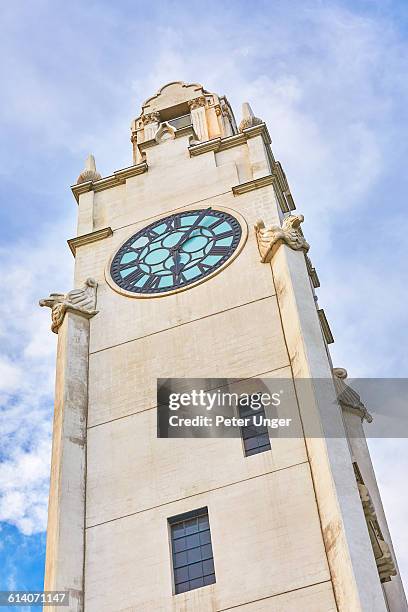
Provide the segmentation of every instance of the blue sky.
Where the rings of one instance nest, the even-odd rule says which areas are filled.
[[[249,100],[256,114],[267,122],[275,155],[284,165],[299,212],[305,215],[304,231],[311,246],[310,254],[320,278],[319,302],[326,312],[336,340],[332,350],[334,365],[348,368],[350,376],[407,376],[406,273],[407,193],[408,37],[408,6],[407,2],[373,1],[211,2],[91,2],[38,1],[2,3],[0,131],[2,135],[0,150],[1,202],[0,223],[2,291],[0,299],[0,525],[0,588],[42,587],[55,351],[55,336],[49,332],[49,313],[37,308],[37,300],[50,292],[71,289],[73,261],[65,240],[75,235],[76,205],[70,191],[89,151],[94,154],[102,176],[131,164],[130,120],[139,114],[140,104],[167,81],[201,82],[206,88],[228,96],[239,121],[241,103]],[[408,467],[408,444],[406,440],[383,440],[370,443],[402,573],[408,582],[407,494],[402,486]]]

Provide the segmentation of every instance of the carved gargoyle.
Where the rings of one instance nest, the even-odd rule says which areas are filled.
[[[269,263],[280,244],[285,243],[293,249],[307,252],[310,248],[301,231],[300,225],[304,220],[304,215],[290,215],[283,220],[282,226],[274,225],[266,227],[262,220],[258,220],[255,225],[255,228],[259,251],[261,256],[262,263]]]
[[[83,288],[79,289],[74,289],[65,294],[57,293],[52,293],[48,298],[40,299],[39,306],[51,307],[52,324],[51,329],[54,333],[58,333],[59,328],[63,322],[66,311],[69,310],[90,318],[99,312],[96,309],[96,293],[97,283],[93,278],[88,278],[85,283]]]
[[[361,416],[361,420],[365,419],[368,423],[372,422],[373,418],[363,403],[358,393],[348,385],[345,381],[348,375],[346,369],[342,368],[333,368],[333,377],[337,395],[337,398],[342,408],[351,410],[357,413]]]

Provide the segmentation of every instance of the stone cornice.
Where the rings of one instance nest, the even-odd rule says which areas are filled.
[[[148,167],[147,163],[144,161],[140,163],[114,172],[114,174],[106,177],[94,182],[90,181],[71,186],[72,192],[78,204],[80,195],[90,191],[96,192],[101,191],[124,184],[128,178],[134,177],[147,171]]]
[[[271,174],[264,176],[232,187],[232,192],[233,190],[234,195],[240,195],[256,189],[258,189],[270,185],[274,184],[274,176]]]
[[[288,184],[280,163],[273,160],[271,165],[272,169],[272,173],[232,187],[233,195],[240,195],[244,193],[270,185],[274,185],[274,190],[282,212],[287,213],[293,211],[296,207],[292,198]]]
[[[329,344],[334,343],[334,338],[331,331],[330,327],[325,314],[324,309],[318,309],[317,311],[319,318],[324,337],[328,345]]]
[[[211,151],[217,152],[220,151],[221,141],[222,141],[221,136],[217,138],[213,139],[203,142],[189,146],[189,152],[191,157],[193,157]]]
[[[280,204],[281,208],[283,212],[288,212],[297,209],[293,200],[287,180],[286,176],[279,161],[274,161],[272,165],[272,173],[276,180],[277,194]]]
[[[113,232],[111,227],[107,227],[102,229],[70,239],[67,242],[72,253],[75,257],[76,253],[76,249],[81,246],[92,243],[111,236]]]
[[[260,124],[246,129],[241,133],[236,134],[222,138],[220,137],[201,143],[190,145],[189,148],[190,156],[196,156],[211,151],[218,152],[226,150],[233,147],[242,145],[246,143],[248,139],[261,135],[266,145],[270,145],[271,139],[265,123]]]

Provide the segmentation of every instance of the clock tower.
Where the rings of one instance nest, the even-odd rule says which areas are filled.
[[[246,103],[238,125],[227,98],[205,90],[201,85],[171,82],[147,99],[131,127],[133,164],[102,179],[91,155],[72,190],[78,206],[78,235],[67,241],[75,259],[75,288],[64,294],[52,294],[40,304],[52,308],[52,330],[58,334],[54,425],[47,544],[45,590],[69,590],[69,610],[77,612],[267,612],[402,612],[408,610],[361,422],[370,417],[359,401],[337,401],[337,388],[347,389],[345,370],[332,367],[328,346],[333,340],[324,311],[317,306],[315,291],[319,284],[306,241],[284,171],[272,152],[268,129]],[[241,436],[167,439],[157,437],[157,379],[285,379],[290,385],[296,436],[273,436],[266,426],[262,431],[241,427]]]

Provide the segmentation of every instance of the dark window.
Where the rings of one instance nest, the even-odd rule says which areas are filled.
[[[240,418],[248,419],[248,425],[241,427],[241,432],[243,441],[245,456],[249,456],[271,450],[269,435],[267,426],[258,422],[265,420],[265,412],[264,407],[254,409],[250,406],[239,404],[239,414]]]
[[[203,508],[170,519],[172,554],[175,589],[176,594],[180,593],[215,583],[215,575],[209,521],[207,508]]]

